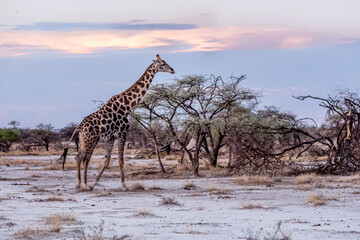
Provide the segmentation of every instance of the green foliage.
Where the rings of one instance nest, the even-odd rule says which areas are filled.
[[[0,151],[9,151],[10,147],[11,147],[12,143],[16,142],[20,140],[20,136],[15,130],[11,129],[0,129]]]
[[[15,130],[9,129],[0,129],[0,138],[2,141],[15,142],[16,142],[20,140],[20,138],[19,134],[14,131]]]

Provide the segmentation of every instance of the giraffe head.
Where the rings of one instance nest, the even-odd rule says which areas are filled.
[[[154,60],[154,63],[157,71],[160,72],[168,72],[172,74],[176,73],[175,72],[165,61],[161,59],[159,55],[156,55],[157,59],[158,60]]]

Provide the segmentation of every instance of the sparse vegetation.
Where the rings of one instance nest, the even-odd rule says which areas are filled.
[[[273,181],[269,176],[257,175],[244,175],[234,179],[234,182],[240,185],[248,185],[250,186],[255,185],[259,185],[272,186],[270,185],[274,182]]]

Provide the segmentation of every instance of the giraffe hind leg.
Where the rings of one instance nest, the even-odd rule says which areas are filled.
[[[124,141],[121,139],[119,139],[118,146],[118,152],[119,166],[121,182],[122,186],[124,190],[128,190],[128,189],[125,182],[124,169],[123,170],[124,162],[124,157],[123,159],[124,149],[125,141]]]
[[[79,151],[75,158],[76,159],[77,171],[77,180],[76,189],[80,189],[81,187],[81,162],[85,161],[84,160],[85,155],[84,155],[83,151]]]

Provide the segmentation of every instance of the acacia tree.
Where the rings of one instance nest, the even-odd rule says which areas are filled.
[[[157,105],[150,110],[153,114],[161,119],[166,123],[173,138],[182,148],[186,153],[193,167],[195,175],[198,175],[199,159],[200,150],[203,148],[211,166],[216,166],[220,148],[224,146],[226,137],[228,133],[229,115],[234,107],[246,103],[255,104],[258,95],[250,90],[240,86],[240,84],[245,78],[245,76],[238,77],[231,77],[228,81],[224,81],[221,77],[198,75],[190,75],[180,79],[175,79],[172,83],[153,85],[148,92],[147,96],[152,99],[156,99]],[[195,139],[195,145],[192,152],[187,146],[191,138]]]
[[[58,134],[55,132],[55,128],[54,126],[50,124],[46,124],[40,123],[41,124],[37,125],[37,128],[33,130],[34,135],[38,138],[45,147],[47,152],[48,150],[49,152],[49,146],[50,142],[54,141],[58,138]]]
[[[134,111],[130,116],[135,119],[150,135],[153,142],[155,146],[155,150],[161,170],[164,174],[166,172],[161,160],[159,148],[160,140],[163,136],[161,136],[163,132],[163,127],[158,116],[154,114],[154,110],[158,104],[158,99],[154,98],[152,99],[153,95],[147,95],[136,107]]]

